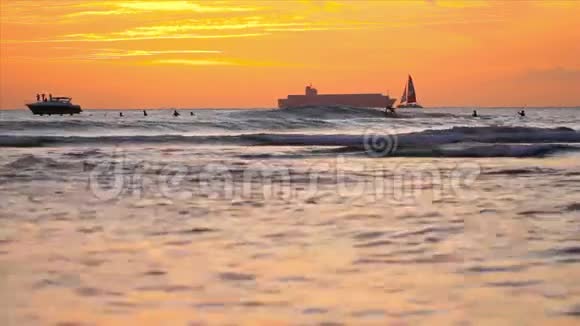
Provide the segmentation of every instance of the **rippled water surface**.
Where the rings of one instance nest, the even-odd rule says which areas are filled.
[[[580,320],[580,176],[579,143],[580,115],[578,109],[529,109],[525,120],[515,116],[516,109],[480,109],[481,119],[471,119],[469,109],[435,109],[401,114],[398,119],[385,119],[381,112],[340,108],[285,111],[197,111],[174,118],[166,111],[151,111],[146,119],[137,110],[119,118],[116,111],[88,111],[78,117],[34,117],[23,111],[0,112],[0,325],[218,324],[344,324],[411,325],[418,324],[490,325],[578,324]],[[393,151],[368,151],[368,135],[382,135]]]

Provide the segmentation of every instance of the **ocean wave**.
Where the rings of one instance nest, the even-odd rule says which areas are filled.
[[[396,139],[399,147],[425,147],[461,143],[580,143],[580,133],[572,129],[564,127],[554,128],[514,127],[503,127],[494,126],[490,127],[454,127],[449,129],[429,130],[418,132],[398,134],[381,134],[377,133],[364,135],[323,135],[287,134],[258,134],[245,136],[261,144],[273,145],[314,146],[363,146],[365,141],[371,137]]]
[[[512,157],[516,158],[535,157],[543,157],[562,152],[573,152],[580,151],[580,147],[557,144],[517,144],[513,145],[503,144],[466,144],[457,148],[448,148],[436,146],[418,147],[399,147],[397,150],[386,153],[370,153],[359,147],[346,147],[341,149],[340,152],[345,153],[359,153],[367,155],[369,154],[374,157],[415,157],[458,158],[475,158],[498,157]]]
[[[510,157],[516,158],[537,157],[544,157],[559,153],[580,151],[580,146],[573,146],[558,144],[466,144],[458,148],[448,148],[436,146],[430,147],[401,147],[394,151],[378,155],[375,153],[369,153],[358,148],[343,148],[341,153],[355,153],[370,154],[374,157],[411,157],[462,158]]]
[[[498,169],[494,169],[484,173],[486,175],[530,175],[547,174],[551,174],[559,172],[554,169],[534,167],[529,168],[516,168]]]
[[[36,156],[31,154],[27,154],[11,162],[6,164],[5,167],[11,169],[23,169],[30,168],[36,166],[40,166],[54,168],[64,168],[68,167],[68,165],[56,161],[50,158]]]
[[[560,151],[573,151],[579,148],[570,144],[580,143],[580,132],[567,128],[504,127],[493,126],[491,127],[457,127],[446,129],[388,135],[347,135],[262,133],[231,135],[148,135],[87,137],[71,136],[26,136],[0,135],[0,147],[30,147],[72,145],[85,145],[176,144],[219,144],[247,146],[251,145],[274,146],[323,146],[342,147],[346,151],[363,151],[370,137],[396,140],[397,147],[395,153],[388,152],[389,155],[412,156],[471,157],[511,156],[516,157],[541,156]]]
[[[566,206],[565,209],[567,211],[573,212],[578,211],[580,211],[580,202],[578,203],[573,203],[569,205]]]
[[[495,145],[477,146],[453,150],[447,150],[443,149],[429,153],[425,156],[444,157],[471,157],[475,158],[480,157],[533,157],[541,157],[560,152],[580,151],[580,147],[555,144],[549,144],[515,145],[493,144]]]

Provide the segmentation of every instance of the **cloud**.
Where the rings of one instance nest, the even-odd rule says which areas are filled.
[[[257,29],[271,27],[305,26],[308,23],[303,22],[273,23],[267,22],[263,22],[255,18],[248,18],[250,19],[236,20],[188,20],[166,25],[144,26],[138,27],[121,32],[113,33],[114,35],[125,36],[146,36],[165,35],[173,33],[181,33],[198,31],[217,30],[229,30],[252,29]]]
[[[169,64],[178,65],[199,66],[225,66],[238,65],[240,64],[233,61],[226,60],[206,59],[162,59],[158,60],[155,60],[151,63],[158,64]]]
[[[215,50],[128,50],[106,49],[102,49],[90,55],[89,58],[94,59],[115,59],[135,57],[156,56],[179,54],[218,54],[223,52]]]
[[[110,48],[98,49],[94,49],[88,53],[84,51],[73,55],[60,55],[61,51],[69,52],[72,50],[79,50],[75,47],[50,47],[45,50],[54,50],[54,54],[49,57],[46,57],[42,55],[9,56],[10,59],[22,59],[31,60],[56,61],[70,60],[79,61],[109,60],[126,59],[135,59],[145,57],[167,57],[171,58],[171,56],[188,54],[193,55],[206,54],[221,54],[223,51],[215,50],[134,50],[114,49]]]
[[[294,65],[286,63],[278,62],[265,61],[247,60],[226,58],[222,59],[211,58],[199,59],[192,59],[177,58],[173,59],[159,59],[148,62],[150,64],[180,65],[187,66],[241,66],[264,67],[278,67],[283,66],[288,67],[292,66],[296,67],[299,65]]]
[[[74,2],[63,0],[64,6],[43,6],[55,3],[38,0],[36,7],[42,7],[43,13],[27,20],[37,23],[48,17],[54,25],[83,22],[76,31],[73,27],[65,29],[75,31],[65,35],[57,35],[42,39],[0,40],[1,44],[30,43],[99,42],[115,42],[149,40],[208,39],[242,38],[266,36],[273,33],[345,30],[372,28],[387,24],[383,22],[355,21],[336,17],[330,19],[326,17],[313,20],[307,16],[297,16],[292,12],[284,14],[275,10],[275,6],[267,11],[265,7],[250,6],[247,2],[233,4],[223,1],[194,3],[190,1],[169,0],[165,1],[129,1],[125,0],[113,1],[109,0],[101,1]],[[21,17],[23,13],[39,13],[26,2],[14,7],[22,12],[15,12],[12,16]],[[343,4],[331,2],[314,2],[313,7],[321,7],[342,8]],[[263,9],[266,16],[249,15],[245,12]],[[182,19],[189,12],[199,13],[195,19]],[[143,25],[152,22],[150,12],[156,12],[155,25]],[[95,21],[83,19],[77,18],[81,16],[94,16]],[[107,26],[123,26],[118,29],[100,28]],[[234,16],[223,13],[233,12]]]
[[[354,30],[367,29],[371,27],[367,26],[363,26],[341,27],[330,26],[324,27],[325,26],[318,27],[314,26],[312,27],[284,27],[266,28],[265,31],[268,32],[297,32],[320,31],[329,31],[350,30]]]
[[[113,10],[91,11],[86,11],[76,12],[65,15],[65,17],[73,17],[92,16],[110,16],[128,14],[132,14],[136,13],[136,11],[123,9],[117,9]]]
[[[208,13],[243,12],[254,11],[259,9],[255,7],[227,6],[204,5],[187,1],[181,1],[169,0],[167,1],[107,1],[89,2],[84,6],[95,8],[104,8],[100,10],[89,10],[73,12],[66,15],[68,17],[97,16],[103,16],[127,14],[134,14],[146,12],[185,12]]]
[[[193,3],[189,1],[125,1],[116,3],[116,5],[122,8],[145,11],[190,11],[202,13],[225,12],[243,12],[256,10],[256,8],[248,7],[224,6],[209,6]]]
[[[107,33],[84,33],[64,35],[68,39],[76,39],[90,41],[114,41],[134,39],[140,40],[145,39],[172,38],[217,38],[240,37],[260,36],[275,32],[348,30],[356,29],[360,29],[379,26],[383,24],[362,22],[342,21],[340,23],[295,21],[294,20],[275,22],[265,20],[263,17],[256,16],[250,17],[224,19],[210,19],[182,20],[163,25],[143,26],[136,27],[117,32]],[[248,33],[217,35],[210,35],[188,34],[189,32],[210,31],[227,31],[230,30],[248,30]]]
[[[58,39],[32,40],[9,40],[1,41],[0,43],[5,44],[34,43],[61,43],[84,42],[114,42],[129,41],[152,40],[185,39],[212,39],[235,38],[255,37],[269,35],[269,33],[252,33],[230,34],[217,34],[213,35],[203,34],[179,34],[160,36],[127,37],[119,37],[97,34],[88,33],[84,34],[70,34]]]
[[[170,23],[148,26],[139,26],[119,31],[103,33],[77,33],[64,35],[52,40],[18,41],[5,41],[1,43],[26,43],[49,42],[108,42],[146,40],[181,39],[204,39],[237,38],[256,37],[268,35],[274,32],[297,32],[318,31],[351,30],[374,28],[384,26],[386,23],[379,23],[342,20],[338,22],[311,22],[290,18],[280,21],[270,21],[266,18],[259,16],[249,16],[251,17],[228,18],[193,19],[174,21]],[[212,31],[243,31],[242,33],[213,34],[195,32]]]

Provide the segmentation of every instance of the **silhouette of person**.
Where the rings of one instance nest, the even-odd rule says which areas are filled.
[[[385,116],[389,117],[393,117],[396,116],[396,112],[394,108],[392,107],[386,107],[384,112]]]
[[[517,113],[521,116],[519,117],[525,117],[526,115],[525,110],[522,109],[520,112]]]
[[[178,117],[180,114],[176,111],[178,110],[174,110],[173,116],[176,117]]]
[[[472,116],[474,117],[478,117],[478,113],[477,110],[473,110]]]
[[[40,96],[42,96],[42,101],[45,102],[46,102],[46,97],[44,93]]]
[[[189,113],[191,114],[189,115],[194,116],[194,113],[192,112]]]
[[[143,110],[143,113],[146,118],[148,115],[146,110]]]
[[[36,94],[37,103],[38,102],[40,101],[40,94]]]
[[[52,98],[52,94],[49,94],[49,100],[52,101],[53,97]]]
[[[121,113],[120,111],[119,116],[122,117],[124,116],[122,111]]]

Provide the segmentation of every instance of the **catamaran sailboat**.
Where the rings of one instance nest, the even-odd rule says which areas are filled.
[[[412,78],[409,74],[407,83],[406,83],[404,91],[400,101],[400,104],[396,107],[399,108],[423,108],[421,105],[417,103],[415,89]]]

